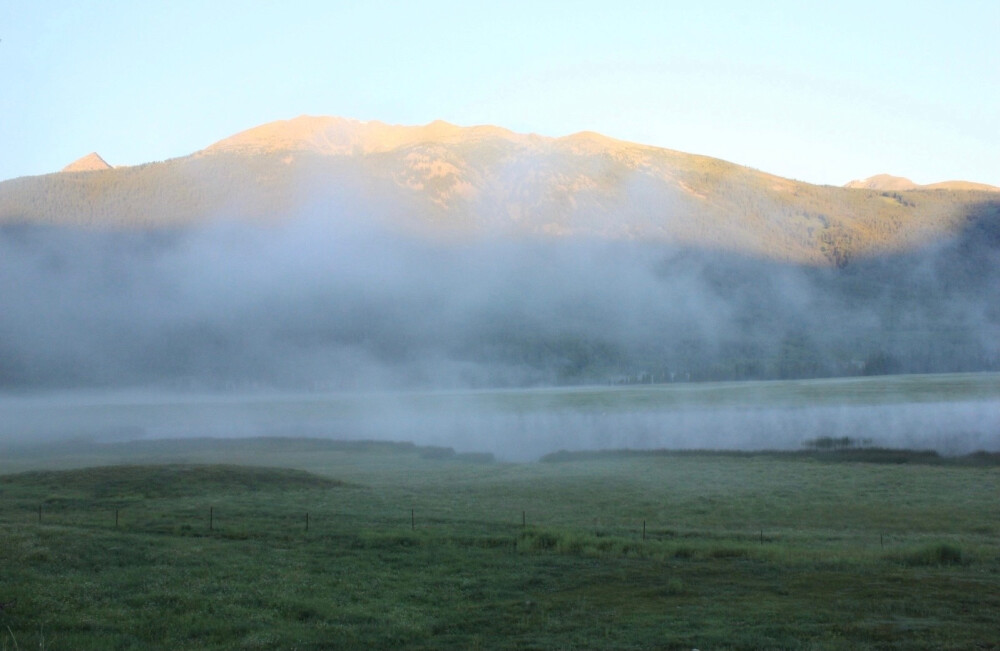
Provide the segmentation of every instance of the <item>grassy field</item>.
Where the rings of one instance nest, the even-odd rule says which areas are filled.
[[[1000,649],[1000,469],[990,457],[979,463],[927,463],[919,454],[880,464],[839,459],[837,455],[739,454],[584,455],[559,462],[508,464],[405,444],[343,443],[305,439],[210,440],[206,439],[14,450],[0,462],[0,649],[178,649],[481,648],[504,649]]]

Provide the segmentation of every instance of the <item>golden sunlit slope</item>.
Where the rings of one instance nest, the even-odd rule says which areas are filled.
[[[64,172],[77,172],[94,171],[111,169],[111,166],[100,156],[96,152],[92,152],[68,165],[61,170]]]
[[[558,139],[522,134],[491,126],[461,127],[439,121],[412,127],[328,117],[301,117],[251,128],[186,157],[132,167],[18,178],[0,184],[0,223],[19,221],[86,225],[140,226],[197,223],[218,218],[260,220],[284,219],[307,211],[334,219],[375,220],[391,228],[447,236],[481,234],[540,236],[574,235],[600,238],[660,241],[812,264],[841,264],[853,258],[915,247],[955,233],[977,207],[997,201],[997,195],[976,186],[920,187],[879,185],[851,188],[812,185],[778,177],[716,159],[620,141],[587,131]]]
[[[1000,192],[1000,187],[966,181],[948,181],[925,185],[919,185],[906,178],[884,174],[880,174],[866,179],[848,182],[844,187],[888,191],[927,189],[962,190],[992,192]]]
[[[912,190],[919,189],[920,186],[909,179],[887,174],[879,174],[866,179],[849,181],[844,187],[846,188],[891,191]]]
[[[486,126],[463,128],[439,120],[423,126],[412,127],[386,124],[376,121],[364,121],[335,117],[301,116],[295,119],[272,122],[239,133],[209,146],[201,154],[231,153],[252,154],[279,152],[309,152],[324,155],[359,155],[390,151],[402,147],[424,142],[452,143],[490,136],[513,139],[519,138],[516,134],[497,127]]]

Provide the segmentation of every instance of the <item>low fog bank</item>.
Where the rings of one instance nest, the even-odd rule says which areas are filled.
[[[19,225],[0,226],[0,390],[16,392],[44,389],[146,387],[173,390],[383,390],[763,379],[1000,370],[1000,242],[993,230],[971,233],[933,249],[830,269],[809,268],[659,244],[558,239],[485,238],[447,241],[392,234],[360,218],[325,212],[264,226],[224,223],[176,229],[105,231]]]
[[[81,392],[0,398],[0,448],[78,440],[104,443],[168,438],[268,436],[397,441],[454,448],[457,452],[490,452],[503,461],[530,461],[557,450],[652,449],[794,450],[819,437],[863,439],[875,446],[935,450],[948,456],[1000,449],[1000,375],[975,376],[960,394],[927,401],[928,395],[894,393],[894,387],[873,396],[873,387],[858,382],[848,387],[829,387],[829,381],[812,382],[793,393],[782,383],[744,383],[737,389],[698,396],[680,386],[607,390],[590,389],[339,394],[173,395],[145,393]]]

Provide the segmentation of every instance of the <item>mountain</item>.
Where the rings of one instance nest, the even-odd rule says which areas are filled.
[[[203,153],[208,154],[224,152],[230,153],[261,154],[280,152],[310,152],[323,155],[351,155],[376,153],[424,143],[454,143],[492,137],[520,140],[514,133],[497,127],[487,126],[464,128],[439,120],[423,126],[411,127],[385,124],[377,121],[361,121],[335,117],[301,116],[295,119],[273,122],[244,131],[209,146]]]
[[[904,181],[867,180],[865,188],[818,186],[783,178],[713,158],[623,141],[588,132],[558,138],[516,133],[493,126],[461,127],[440,121],[414,127],[329,117],[304,116],[248,129],[184,157],[130,167],[110,168],[94,153],[59,173],[0,182],[0,223],[24,222],[109,227],[171,226],[227,219],[270,222],[308,213],[335,212],[339,218],[374,222],[399,231],[447,238],[498,235],[529,237],[577,236],[604,240],[657,242],[745,254],[760,258],[816,265],[842,265],[856,259],[913,249],[952,236],[965,226],[969,214],[998,199],[988,186],[953,185],[919,187]],[[67,170],[92,169],[84,175]]]
[[[73,162],[62,169],[62,172],[82,172],[106,170],[111,169],[111,166],[100,156],[95,152],[93,152]]]
[[[880,174],[861,180],[853,180],[844,185],[845,188],[889,191],[903,191],[919,189],[921,186],[904,177],[900,177],[887,174]]]
[[[887,191],[932,190],[944,190],[1000,192],[1000,187],[965,181],[949,181],[925,185],[919,185],[906,178],[885,174],[881,174],[861,180],[855,180],[845,184],[845,188],[878,190]]]
[[[981,188],[919,186],[882,176],[859,188],[809,185],[715,159],[583,133],[558,138],[434,122],[417,128],[328,117],[302,117],[252,128],[180,158],[130,167],[102,168],[95,156],[68,171],[0,182],[0,391],[66,387],[281,388],[360,389],[536,385],[643,381],[778,379],[887,373],[1000,371],[1000,194]]]

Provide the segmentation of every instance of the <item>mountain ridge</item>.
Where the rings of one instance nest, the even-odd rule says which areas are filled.
[[[170,227],[227,218],[255,222],[281,221],[306,211],[335,209],[342,218],[370,219],[391,230],[435,236],[581,237],[659,242],[743,253],[769,259],[817,265],[842,265],[854,259],[913,249],[953,235],[963,227],[970,212],[997,200],[997,194],[976,184],[925,186],[894,180],[899,189],[887,189],[878,178],[863,188],[814,185],[780,177],[719,159],[620,140],[586,131],[556,138],[515,132],[490,125],[463,127],[439,120],[419,127],[324,116],[301,116],[249,128],[183,157],[136,166],[18,178],[0,183],[0,223],[25,222],[101,227]]]
[[[923,189],[932,190],[938,189],[949,190],[967,190],[991,192],[1000,192],[1000,187],[974,182],[959,180],[954,180],[921,185],[906,178],[887,174],[880,174],[861,180],[853,180],[844,185],[844,188],[882,190],[888,191],[895,190],[919,190]]]

